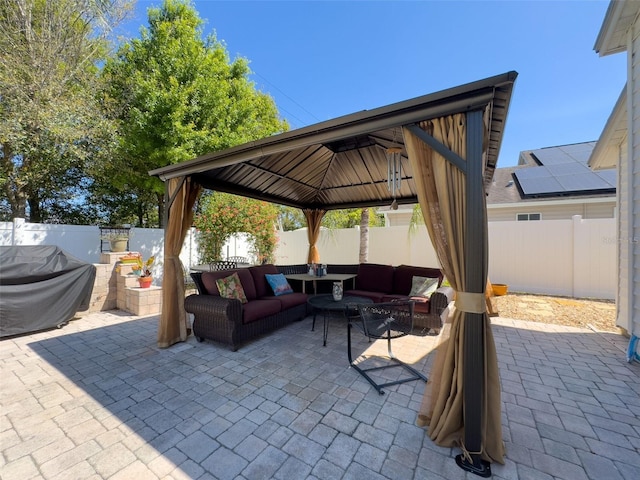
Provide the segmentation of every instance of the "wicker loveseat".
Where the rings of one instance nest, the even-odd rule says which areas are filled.
[[[193,332],[198,341],[209,339],[230,346],[233,351],[250,339],[278,328],[297,320],[303,319],[307,314],[307,295],[299,292],[290,293],[276,297],[266,280],[265,274],[275,274],[279,273],[274,265],[263,265],[246,268],[208,272],[192,272],[191,275],[198,289],[198,294],[189,295],[185,300],[185,310],[194,315]],[[233,273],[237,273],[248,301],[244,305],[239,299],[230,299],[221,297],[216,285],[216,280],[227,277]]]
[[[438,333],[444,322],[449,312],[449,305],[453,299],[454,292],[452,287],[442,287],[443,275],[440,269],[405,265],[395,266],[364,263],[359,265],[354,289],[345,291],[345,294],[361,296],[370,298],[376,303],[410,299],[414,301],[414,327],[421,329],[428,330],[432,333]],[[416,296],[409,296],[411,291],[414,277],[438,278],[438,289],[428,297]]]

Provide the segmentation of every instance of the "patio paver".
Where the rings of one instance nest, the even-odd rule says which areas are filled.
[[[382,397],[347,364],[345,325],[334,319],[327,347],[322,347],[322,331],[310,332],[311,317],[249,343],[235,353],[210,342],[199,343],[191,336],[187,342],[163,350],[156,347],[157,316],[136,317],[117,310],[89,315],[59,329],[2,340],[0,353],[0,478],[7,480],[88,478],[157,479],[197,478],[232,479],[364,479],[480,478],[460,470],[453,460],[460,450],[438,447],[414,424],[425,383],[415,382],[390,387]],[[626,363],[627,338],[615,334],[493,317],[502,386],[503,433],[507,454],[505,465],[492,464],[493,479],[640,479],[640,363]],[[394,353],[428,374],[436,337],[405,337],[394,342]],[[387,351],[383,343],[368,344],[363,336],[354,342],[354,352]]]

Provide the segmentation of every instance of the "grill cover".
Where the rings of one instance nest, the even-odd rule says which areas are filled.
[[[12,336],[61,326],[73,318],[77,311],[88,310],[97,268],[72,256],[56,246],[0,246],[0,337]]]

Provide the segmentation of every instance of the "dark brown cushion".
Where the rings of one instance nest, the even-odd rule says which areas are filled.
[[[281,311],[281,303],[276,297],[272,297],[272,299],[255,299],[248,303],[243,305],[243,318],[242,320],[243,324],[251,323],[262,319],[270,315],[276,314]]]
[[[394,267],[389,265],[363,263],[359,265],[356,283],[355,290],[388,293],[393,293]]]
[[[292,293],[275,297],[279,302],[280,300],[282,310],[284,310],[306,303],[308,299],[308,295],[307,294],[295,292],[296,293]]]
[[[266,264],[268,265],[253,266],[244,270],[249,270],[255,286],[255,293],[257,298],[270,297],[274,297],[273,291],[267,281],[265,275],[268,274],[277,274],[279,273],[276,266],[272,264]]]

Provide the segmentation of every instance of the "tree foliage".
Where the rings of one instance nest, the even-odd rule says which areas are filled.
[[[384,226],[384,218],[382,214],[377,213],[375,208],[368,209],[350,209],[334,210],[328,211],[322,219],[321,226],[329,229],[348,228],[354,228],[355,226],[362,225],[362,218],[364,214],[368,226]],[[299,229],[307,226],[303,212],[299,209],[280,205],[278,208],[278,220],[279,228],[284,231],[289,231]]]
[[[203,38],[203,22],[189,0],[164,0],[161,7],[148,9],[149,28],[141,29],[141,37],[123,45],[105,67],[104,76],[111,86],[111,98],[120,126],[120,142],[118,159],[107,167],[113,195],[128,194],[131,202],[139,202],[139,212],[145,211],[152,197],[159,209],[155,218],[162,219],[164,187],[161,181],[148,175],[148,171],[194,158],[205,153],[223,149],[286,130],[289,125],[280,120],[273,98],[258,91],[248,77],[250,73],[247,60],[241,57],[231,61],[224,45],[213,35]]]
[[[362,210],[364,209],[343,209],[328,211],[323,218],[322,222],[322,226],[330,229],[345,228],[353,228],[361,224]],[[368,226],[384,226],[384,217],[376,212],[375,209],[369,209],[371,214],[368,219]]]
[[[253,247],[254,253],[259,262],[272,262],[277,242],[276,227],[278,216],[278,209],[275,205],[265,202],[219,192],[211,192],[203,195],[200,200],[197,213],[194,219],[194,225],[198,232],[201,261],[207,263],[221,259],[222,248],[225,243],[233,234],[243,232],[248,234]]]
[[[290,231],[305,227],[306,225],[306,219],[301,209],[280,205],[278,207],[278,221],[279,229],[283,231]]]
[[[82,0],[0,0],[0,123],[0,190],[5,209],[9,206],[11,217],[29,217],[31,221],[75,221],[85,221],[91,212],[80,205],[90,181],[85,171],[89,162],[103,160],[108,152],[113,128],[101,114],[99,100],[95,93],[100,90],[97,80],[98,63],[102,61],[107,51],[107,39],[112,29],[126,14],[130,0],[102,0],[97,2]]]

